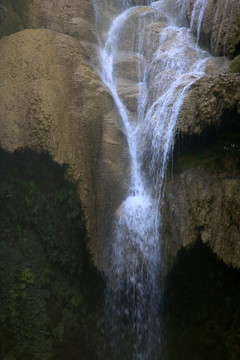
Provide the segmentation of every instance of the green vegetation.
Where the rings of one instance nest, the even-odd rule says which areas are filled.
[[[183,171],[190,168],[203,168],[215,173],[231,173],[232,175],[235,170],[240,168],[240,135],[237,131],[235,132],[229,132],[223,133],[215,137],[211,142],[206,145],[200,145],[199,147],[192,149],[186,149],[183,155],[179,157],[175,156],[176,159],[174,168],[176,172]]]
[[[4,36],[12,34],[17,32],[27,27],[29,20],[29,8],[30,0],[0,0],[0,38]]]
[[[239,360],[240,356],[240,344],[239,340],[240,328],[240,271],[229,268],[218,260],[207,246],[199,242],[188,250],[182,250],[179,255],[175,265],[168,277],[166,281],[167,286],[164,297],[164,314],[167,327],[167,360],[185,360],[189,359],[198,360],[206,359],[211,360]]]
[[[230,71],[233,73],[240,73],[240,55],[239,55],[235,57],[231,63]]]
[[[31,152],[17,153],[11,156],[1,151],[0,156],[0,311],[0,359],[4,359],[7,354],[11,353],[19,360],[80,359],[91,359],[94,340],[92,333],[96,336],[96,319],[101,291],[101,283],[94,268],[91,266],[86,248],[86,233],[82,211],[78,201],[76,187],[64,178],[65,170],[53,163],[48,156],[35,154]],[[91,334],[91,347],[87,345],[87,337]]]

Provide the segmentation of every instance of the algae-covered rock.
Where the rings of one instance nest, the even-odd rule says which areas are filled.
[[[238,57],[237,55],[231,63],[231,65],[230,69],[232,73],[240,73],[240,55],[238,55]]]
[[[4,36],[12,34],[17,32],[29,26],[29,12],[30,0],[2,0],[0,3],[0,38]]]

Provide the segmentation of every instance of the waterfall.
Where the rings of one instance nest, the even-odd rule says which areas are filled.
[[[92,0],[95,8],[99,39],[99,74],[111,92],[122,120],[128,143],[131,168],[131,178],[128,195],[117,211],[112,243],[110,265],[106,275],[108,286],[106,297],[105,351],[104,358],[114,360],[127,359],[152,360],[161,358],[162,339],[161,324],[159,313],[161,298],[161,235],[161,217],[159,209],[163,200],[165,176],[174,141],[176,124],[181,106],[190,86],[203,75],[208,54],[199,48],[189,29],[178,26],[179,14],[183,12],[183,2],[175,0],[175,6],[178,11],[173,15],[168,0],[155,1],[136,6],[141,1],[119,0],[112,1],[102,0]],[[137,85],[139,89],[136,112],[131,111],[118,91],[115,63],[123,54],[134,57],[137,53],[139,61],[137,65],[138,80]],[[194,7],[193,24],[201,24],[204,8],[197,5]],[[105,21],[99,16],[105,16],[106,20],[104,28],[100,26]]]
[[[205,9],[207,4],[207,0],[196,0],[193,7],[191,18],[190,28],[192,31],[196,31],[197,37],[197,43],[199,40],[200,34],[203,17]]]

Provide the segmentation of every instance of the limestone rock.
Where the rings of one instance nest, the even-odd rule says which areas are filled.
[[[201,135],[210,127],[217,129],[221,124],[224,112],[235,112],[240,121],[240,74],[222,74],[218,76],[206,76],[200,79],[193,84],[187,96],[186,97],[182,106],[177,127],[177,134],[181,136]]]
[[[235,267],[240,267],[240,188],[239,177],[218,176],[203,169],[189,169],[168,180],[166,187],[165,198],[162,212],[163,216],[162,222],[163,226],[164,246],[163,253],[166,260],[167,267],[166,272],[173,263],[178,250],[182,247],[188,247],[200,238],[204,243],[208,243],[215,254],[226,263]]]
[[[134,82],[138,82],[139,80],[139,73],[142,73],[145,60],[144,61],[144,57],[139,54],[132,52],[123,52],[118,55],[114,62],[114,72],[116,77],[124,78]]]
[[[137,111],[138,101],[140,94],[140,90],[141,86],[144,86],[140,83],[136,83],[126,79],[118,78],[116,82],[116,84],[119,96],[123,101],[125,105],[130,112],[134,113]]]
[[[211,51],[212,54],[217,55],[236,56],[239,50],[240,40],[240,2],[237,0],[221,0],[217,1],[213,0],[208,0],[204,13],[201,29],[200,38],[200,43]],[[193,8],[195,3],[193,0],[188,0],[186,10],[189,24]]]
[[[176,146],[184,155],[178,159],[179,150],[175,152],[174,175],[166,180],[165,199],[162,205],[162,219],[164,239],[163,244],[163,255],[167,264],[165,271],[173,264],[178,250],[182,247],[188,247],[200,238],[204,243],[208,243],[215,254],[226,263],[235,267],[240,267],[240,193],[239,170],[239,158],[240,146],[232,143],[232,151],[235,155],[231,157],[225,150],[230,150],[221,142],[219,146],[214,145],[221,137],[221,133],[225,135],[228,131],[236,137],[240,122],[240,74],[222,74],[213,76],[206,76],[200,79],[193,84],[182,106],[176,131],[177,135]],[[204,152],[205,146],[213,146],[211,151]],[[184,165],[181,169],[177,165],[181,160]],[[191,152],[196,148],[200,153]]]
[[[128,157],[126,141],[113,100],[108,90],[102,83],[89,62],[85,50],[80,42],[66,35],[48,30],[25,30],[0,40],[0,144],[1,148],[10,152],[21,149],[28,148],[38,151],[48,152],[58,164],[68,164],[68,170],[73,179],[77,184],[80,198],[86,218],[87,227],[90,238],[90,248],[93,254],[94,261],[101,269],[100,258],[108,239],[106,232],[110,229],[113,215],[123,199],[127,187],[128,177]]]
[[[140,34],[141,32],[137,29],[144,29],[152,22],[156,22],[163,23],[166,19],[166,15],[159,11],[153,8],[146,6],[132,8],[128,15],[119,35],[119,44],[120,42],[119,49],[121,51],[139,51],[139,45],[142,46],[142,41],[146,41],[140,38]],[[143,46],[144,49],[144,43]]]
[[[30,15],[32,20],[32,26],[35,28],[44,28],[71,35],[80,40],[96,41],[96,36],[94,28],[94,10],[91,1],[85,0],[33,0],[31,7]]]
[[[224,73],[228,73],[230,69],[230,61],[228,58],[224,57],[210,57],[207,61],[205,71],[206,74],[211,76],[216,75],[222,74]]]

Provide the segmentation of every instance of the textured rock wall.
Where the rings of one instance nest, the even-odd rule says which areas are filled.
[[[220,176],[202,168],[190,168],[177,175],[167,184],[165,201],[163,214],[164,246],[164,254],[166,258],[167,266],[171,265],[174,261],[176,254],[181,247],[187,247],[192,244],[198,239],[201,239],[204,243],[208,243],[215,254],[226,263],[235,267],[240,267],[240,187],[239,174],[234,176],[224,175]]]
[[[179,136],[184,137],[188,137],[193,135],[198,136],[204,135],[210,128],[214,128],[217,130],[222,124],[224,112],[234,112],[240,123],[240,78],[239,74],[222,74],[215,76],[206,76],[195,82],[192,86],[184,101],[180,114],[176,130]],[[231,119],[225,119],[227,123],[231,122]]]
[[[209,244],[216,255],[226,263],[235,267],[240,267],[240,78],[239,74],[224,74],[216,76],[207,76],[197,81],[191,88],[182,107],[177,128],[176,142],[174,158],[173,175],[169,177],[166,183],[165,201],[162,207],[164,240],[163,251],[167,270],[173,263],[178,250],[182,247],[188,247],[198,239]]]
[[[103,255],[109,239],[109,232],[114,214],[125,194],[129,177],[127,146],[125,138],[113,100],[109,92],[101,82],[91,63],[97,64],[96,47],[97,36],[94,25],[94,9],[91,1],[83,0],[33,0],[27,4],[27,21],[24,26],[36,29],[21,31],[0,41],[0,146],[10,152],[20,149],[29,148],[50,153],[54,160],[60,164],[66,163],[73,179],[77,182],[80,197],[86,218],[90,241],[95,263],[101,268],[104,261]],[[178,172],[166,187],[166,202],[163,215],[166,220],[165,233],[165,247],[170,264],[180,246],[194,241],[197,236],[202,236],[226,262],[239,266],[236,259],[238,248],[236,234],[232,246],[223,251],[227,245],[224,241],[232,231],[226,225],[236,208],[228,202],[225,220],[219,219],[224,225],[219,236],[214,229],[208,229],[207,217],[201,215],[198,223],[194,220],[192,214],[197,214],[196,201],[198,196],[203,197],[200,208],[205,209],[206,205],[204,194],[214,188],[216,199],[224,198],[225,190],[221,190],[229,187],[229,193],[235,199],[238,195],[236,170],[239,166],[236,161],[232,167],[234,173],[228,172],[227,177],[234,177],[235,187],[222,176],[221,180],[191,166]],[[240,106],[240,79],[238,74],[226,74],[229,70],[229,61],[222,58],[210,58],[207,70],[208,75],[194,84],[183,105],[177,130],[178,143],[194,142],[196,137],[201,141],[225,124],[239,122]],[[202,25],[201,44],[218,54],[224,53],[233,58],[239,51],[239,18],[240,4],[238,0],[209,0]],[[136,111],[139,86],[137,82],[137,68],[139,61],[144,64],[144,56],[149,56],[154,50],[154,44],[166,20],[162,13],[153,25],[146,27],[146,39],[151,39],[151,49],[147,48],[143,56],[137,55],[127,41],[129,33],[133,33],[138,13],[142,11],[142,18],[155,15],[155,11],[146,7],[135,9],[129,26],[122,35],[124,40],[122,48],[125,52],[114,65],[119,77],[117,83],[121,97],[125,100],[131,117]],[[104,13],[104,24],[98,24],[103,32],[115,12],[116,3],[109,1],[110,10]],[[214,199],[209,211],[216,219],[217,204]],[[187,17],[189,21],[194,1],[187,2]],[[136,5],[143,5],[144,1],[132,1]],[[207,229],[204,236],[200,228]],[[215,186],[206,185],[217,182]],[[15,30],[21,30],[23,24]],[[174,202],[171,193],[175,196]]]
[[[176,130],[176,137],[174,157],[173,173],[166,182],[165,202],[162,206],[164,239],[163,250],[167,271],[174,262],[177,253],[181,247],[188,247],[198,239],[209,244],[216,255],[226,263],[235,267],[240,267],[240,137],[240,75],[235,73],[237,60],[233,61],[231,68],[232,74],[229,73],[229,64],[224,57],[212,58],[208,62],[206,71],[207,75],[193,84],[182,106]],[[239,53],[240,35],[240,1],[209,0],[205,9],[200,36],[200,44],[210,50],[214,54],[220,55],[224,54],[232,58]],[[186,15],[189,23],[195,1],[187,0]]]
[[[238,0],[208,0],[204,13],[201,30],[200,39],[201,44],[209,49],[213,55],[226,55],[232,57],[236,56],[240,50],[240,4]],[[190,24],[191,15],[195,1],[189,0],[187,2],[187,10],[186,10],[188,21]]]
[[[32,3],[31,14],[31,20],[34,27],[48,27],[52,30],[45,29],[24,30],[0,40],[0,146],[11,153],[18,149],[30,148],[34,150],[48,152],[58,164],[68,164],[70,174],[78,186],[80,199],[84,210],[94,261],[100,268],[102,257],[107,240],[107,232],[110,228],[114,212],[121,202],[127,185],[128,171],[128,156],[126,142],[117,111],[110,93],[102,83],[91,64],[84,48],[79,39],[95,40],[93,28],[93,15],[91,3],[87,1],[40,1],[36,1]],[[61,32],[69,33],[73,36],[66,35]]]

